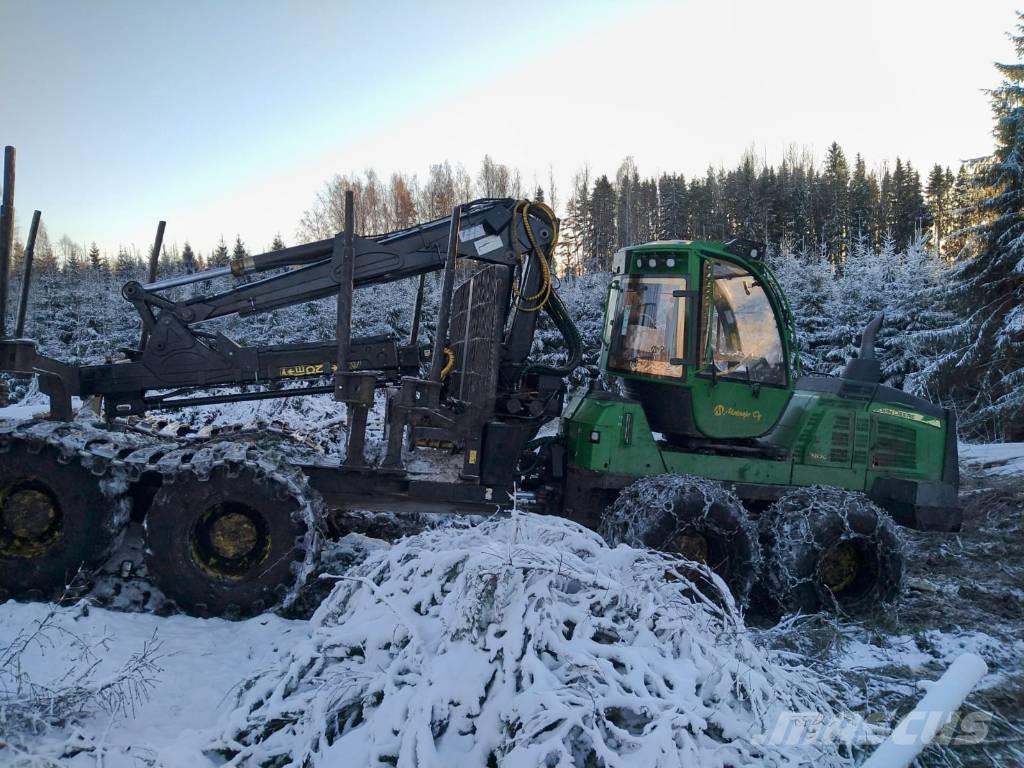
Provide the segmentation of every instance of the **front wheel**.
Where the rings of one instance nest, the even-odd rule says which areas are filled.
[[[146,519],[146,560],[148,570],[164,594],[180,608],[193,615],[210,615],[234,618],[291,607],[316,563],[320,544],[319,524],[322,517],[322,503],[300,471],[250,449],[243,460],[217,460],[212,467],[200,468],[184,465],[172,483],[165,482],[156,495]],[[216,446],[209,452],[218,455]]]
[[[756,528],[750,520],[743,505],[735,495],[718,482],[695,476],[683,475],[660,475],[640,479],[624,489],[603,517],[600,532],[611,545],[623,544],[654,549],[707,565],[727,584],[738,604],[745,605],[760,568],[761,556]]]
[[[864,612],[895,600],[901,587],[904,568],[903,547],[896,525],[889,515],[860,493],[826,486],[815,486],[789,491],[768,509],[761,521],[768,593],[783,610],[811,612],[827,610],[852,614]]]

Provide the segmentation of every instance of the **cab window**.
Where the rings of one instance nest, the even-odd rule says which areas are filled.
[[[628,276],[610,293],[616,307],[608,316],[607,338],[608,342],[608,369],[620,372],[661,377],[681,378],[685,376],[686,310],[685,292],[687,285],[686,277]]]
[[[719,377],[745,381],[781,385],[786,385],[785,362],[778,323],[763,286],[756,276],[739,266],[716,259],[707,259],[703,266],[701,301],[702,372],[709,373],[713,367]]]

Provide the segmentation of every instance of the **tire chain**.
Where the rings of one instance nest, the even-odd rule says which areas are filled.
[[[324,505],[319,495],[312,490],[304,473],[279,452],[262,450],[252,443],[268,432],[279,439],[291,437],[283,430],[223,430],[208,434],[193,432],[169,436],[153,428],[165,422],[149,419],[122,423],[123,432],[108,428],[100,422],[79,419],[71,422],[36,421],[0,422],[0,452],[7,452],[15,442],[23,442],[30,452],[37,453],[48,447],[54,451],[59,464],[68,464],[76,460],[100,480],[100,490],[121,508],[112,519],[116,540],[129,522],[130,505],[128,490],[146,472],[158,472],[163,485],[172,485],[189,474],[201,482],[207,481],[214,469],[224,467],[228,477],[237,477],[245,465],[258,477],[267,477],[276,487],[279,498],[292,497],[299,505],[291,517],[305,526],[305,532],[295,544],[307,553],[318,553],[323,537]],[[295,581],[272,610],[286,610],[295,602],[303,585],[315,568],[317,558],[307,556],[295,571]]]
[[[760,518],[761,537],[766,540],[765,582],[772,598],[785,607],[789,596],[806,585],[820,591],[816,583],[818,576],[817,570],[807,575],[794,574],[789,567],[789,559],[796,548],[805,547],[822,554],[825,550],[817,540],[815,531],[822,518],[829,517],[840,530],[836,543],[861,539],[873,546],[880,557],[888,558],[900,563],[898,570],[902,571],[902,563],[905,557],[905,543],[890,515],[862,494],[826,486],[811,486],[794,489],[772,505]],[[852,508],[861,513],[866,510],[874,515],[875,526],[868,534],[861,531],[849,519]],[[842,611],[835,596],[827,593],[822,597],[825,605],[838,613]],[[896,600],[900,588],[898,583],[892,598],[879,600],[880,606]],[[888,546],[895,539],[895,548]]]
[[[651,527],[655,526],[662,515],[673,512],[676,501],[681,495],[690,492],[697,494],[702,498],[702,508],[695,521],[709,522],[712,505],[719,504],[736,508],[742,512],[738,518],[740,531],[731,536],[742,535],[752,543],[751,559],[748,565],[750,581],[735,598],[740,605],[746,604],[753,580],[760,574],[763,562],[757,527],[734,491],[719,481],[694,475],[663,474],[644,478],[626,487],[614,503],[605,510],[599,532],[611,546],[623,543],[636,547],[645,546],[644,539]],[[711,525],[712,530],[718,525]]]

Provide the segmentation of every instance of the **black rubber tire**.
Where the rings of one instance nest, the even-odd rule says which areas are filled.
[[[744,606],[760,571],[761,555],[757,530],[743,505],[734,493],[718,482],[695,476],[669,474],[643,478],[625,488],[603,516],[599,532],[611,546],[625,544],[636,547],[645,547],[676,555],[683,554],[673,544],[681,534],[699,533],[706,545],[706,563],[728,586],[737,604]]]
[[[257,466],[247,464],[240,466],[214,466],[205,478],[186,468],[169,484],[165,483],[157,493],[146,518],[146,564],[149,573],[166,597],[181,610],[196,616],[221,616],[234,619],[287,608],[294,602],[317,561],[320,545],[316,516],[322,508],[318,494],[307,486],[297,469],[289,472],[301,478],[301,485],[290,483],[278,473],[270,474]],[[262,521],[261,535],[267,539],[259,559],[229,576],[214,572],[203,563],[197,543],[201,538],[200,531],[212,510],[227,509],[226,505],[240,505]]]
[[[8,442],[8,450],[0,454],[0,516],[10,495],[19,489],[32,489],[48,496],[59,526],[40,540],[37,551],[21,545],[4,525],[0,524],[0,592],[4,597],[54,599],[61,597],[79,574],[86,576],[110,555],[128,521],[129,503],[125,494],[116,492],[117,483],[111,482],[109,473],[105,472],[98,476],[84,466],[78,456],[63,457],[55,447],[37,444],[33,446],[18,437]]]
[[[897,526],[890,516],[861,493],[825,486],[815,486],[791,490],[767,509],[761,519],[762,546],[765,553],[765,586],[768,594],[784,612],[809,612],[831,611],[852,615],[866,613],[895,601],[900,594],[904,569],[903,545]],[[826,585],[824,554],[833,553],[838,545],[855,555],[856,561],[848,586],[835,593]]]

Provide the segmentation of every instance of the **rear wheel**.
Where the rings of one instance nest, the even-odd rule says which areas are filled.
[[[52,599],[63,595],[80,574],[87,574],[109,556],[128,519],[129,502],[119,488],[127,485],[113,481],[108,469],[88,470],[76,454],[65,455],[53,446],[12,436],[6,444],[6,451],[0,454],[0,592],[3,596]]]
[[[165,483],[157,493],[146,519],[146,561],[149,572],[164,594],[181,609],[194,615],[216,615],[235,618],[291,607],[316,563],[320,544],[319,528],[323,505],[300,471],[281,463],[269,466],[265,455],[256,460],[253,450],[245,461],[219,463],[206,471],[185,466],[171,484]]]
[[[761,558],[757,532],[738,497],[719,483],[701,477],[682,475],[661,475],[641,479],[625,488],[603,517],[600,531],[609,543],[652,548],[707,565],[727,584],[738,604],[745,604],[759,571]]]
[[[783,610],[812,612],[821,610],[860,613],[895,600],[900,591],[904,567],[902,543],[896,525],[889,515],[860,493],[824,486],[791,490],[769,508],[762,519],[762,532],[766,561],[765,581],[769,595]]]

